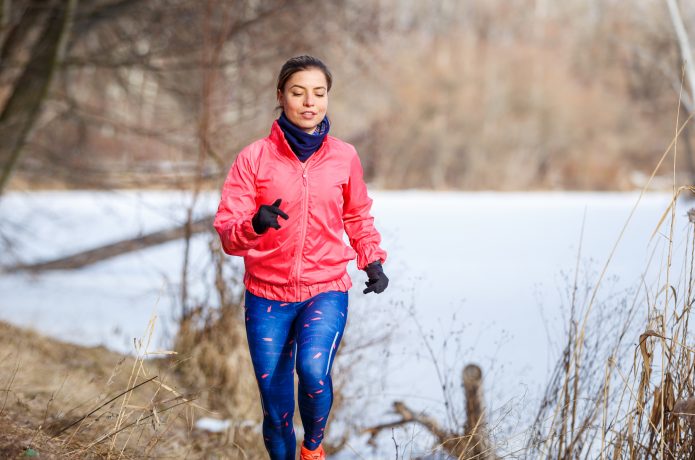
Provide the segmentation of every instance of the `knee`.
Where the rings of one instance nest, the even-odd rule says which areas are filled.
[[[256,376],[257,383],[260,395],[264,402],[278,406],[293,405],[294,397],[294,377],[291,373],[287,375],[274,375],[264,374]]]
[[[326,379],[326,362],[323,360],[309,358],[297,362],[297,371],[299,380],[304,386],[313,387],[323,386],[323,383]]]

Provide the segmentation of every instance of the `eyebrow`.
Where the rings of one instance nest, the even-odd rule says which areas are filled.
[[[290,87],[290,89],[291,89],[295,87],[306,90],[306,88],[300,85],[295,84]],[[316,87],[312,89],[317,90],[322,89],[324,90],[327,88],[323,86],[319,86],[321,87]]]

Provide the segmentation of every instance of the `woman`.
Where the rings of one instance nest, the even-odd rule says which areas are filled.
[[[300,56],[288,60],[280,71],[277,84],[277,99],[283,114],[272,124],[270,135],[247,146],[238,155],[226,179],[214,224],[226,253],[245,257],[245,313],[247,338],[261,397],[264,443],[272,459],[295,459],[296,440],[292,420],[294,409],[294,374],[295,362],[299,382],[298,402],[304,433],[300,459],[325,459],[321,442],[333,399],[330,370],[342,337],[347,318],[348,290],[352,284],[345,265],[356,256],[358,268],[366,271],[368,278],[364,292],[382,293],[389,283],[382,268],[387,253],[380,247],[380,236],[374,227],[370,211],[372,201],[368,195],[359,158],[353,146],[329,135],[330,123],[326,115],[332,75],[323,62],[311,56]],[[348,234],[350,247],[343,242],[343,232]]]

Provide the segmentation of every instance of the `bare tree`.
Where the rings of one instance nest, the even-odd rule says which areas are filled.
[[[692,113],[695,107],[693,105],[693,97],[695,97],[695,63],[693,62],[694,56],[692,51],[691,44],[676,0],[666,0],[668,7],[670,16],[676,35],[684,69],[685,79],[687,83],[687,87],[689,91],[681,94],[681,101],[688,112]]]
[[[0,115],[0,138],[4,139],[0,146],[0,195],[4,189],[22,150],[31,129],[37,120],[42,103],[57,67],[64,56],[73,18],[78,0],[70,0],[65,3],[54,1],[46,15],[39,39],[35,42],[31,50],[29,59]],[[17,46],[15,40],[28,33],[28,25],[20,23],[3,45],[2,55],[6,54],[10,48]],[[30,8],[25,22],[34,23],[39,13]],[[3,9],[10,9],[8,3]]]

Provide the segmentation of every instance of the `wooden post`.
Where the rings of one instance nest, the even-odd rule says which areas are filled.
[[[492,445],[489,438],[486,419],[484,411],[482,379],[482,371],[478,365],[470,364],[464,368],[462,375],[462,380],[465,397],[466,420],[464,426],[465,449],[463,453],[465,458],[473,458],[481,460],[491,460],[496,458]]]

